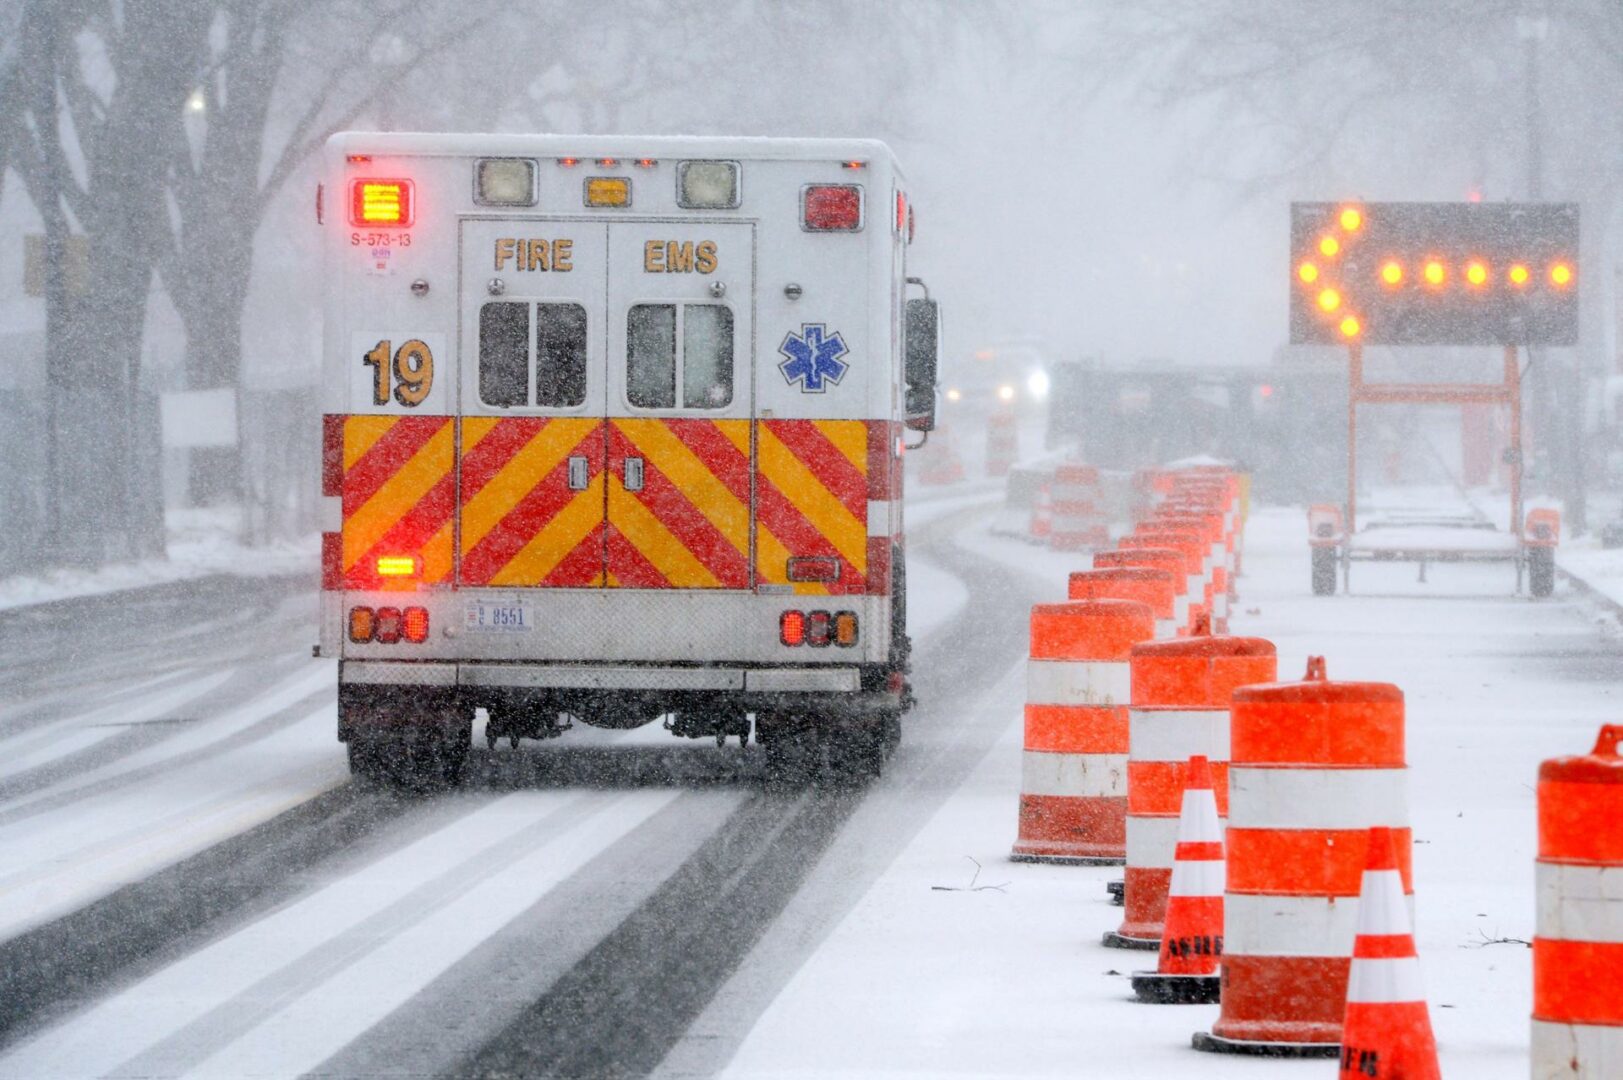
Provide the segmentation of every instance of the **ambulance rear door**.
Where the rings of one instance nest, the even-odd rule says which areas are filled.
[[[748,590],[753,584],[754,371],[754,225],[737,222],[670,220],[614,222],[608,226],[607,370],[605,584],[611,588]]]
[[[608,226],[602,220],[468,219],[461,221],[461,417],[458,456],[458,584],[465,587],[601,587],[605,581],[606,325]]]

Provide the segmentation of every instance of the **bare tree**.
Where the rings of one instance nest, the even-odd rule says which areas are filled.
[[[207,5],[197,0],[156,5],[29,0],[19,36],[23,108],[12,114],[5,140],[8,164],[18,172],[46,226],[47,367],[51,393],[53,548],[62,563],[84,565],[163,550],[161,483],[157,469],[155,422],[140,393],[140,350],[156,253],[154,240],[166,231],[162,185],[169,128],[182,107],[192,77],[191,62],[207,30]],[[90,252],[85,289],[70,292],[61,273],[66,236],[76,222]]]
[[[380,5],[358,1],[320,5],[311,0],[214,0],[211,39],[195,73],[186,114],[176,113],[168,169],[174,228],[165,234],[161,273],[186,330],[185,378],[191,390],[239,387],[243,360],[242,319],[253,262],[250,252],[269,205],[333,132],[348,126],[385,97],[395,97],[453,49],[486,28],[494,8],[468,13],[455,3],[426,0]],[[191,455],[190,496],[198,504],[234,501],[240,497],[240,446]]]
[[[1392,0],[1305,6],[1285,0],[1145,0],[1130,16],[1101,27],[1093,57],[1144,78],[1156,104],[1197,114],[1201,134],[1190,147],[1190,173],[1221,182],[1241,199],[1346,195],[1393,198],[1559,198],[1583,203],[1586,254],[1603,252],[1623,213],[1623,158],[1594,151],[1623,142],[1623,7],[1614,0],[1450,0],[1421,4]],[[1554,358],[1540,357],[1534,368],[1532,410],[1541,450],[1576,531],[1585,527],[1580,369],[1604,367],[1600,310],[1607,274],[1588,275],[1584,363],[1559,370]]]

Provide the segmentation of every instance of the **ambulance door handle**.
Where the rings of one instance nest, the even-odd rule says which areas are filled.
[[[624,486],[626,490],[634,492],[642,490],[644,483],[644,460],[639,457],[626,457],[624,464]]]
[[[568,458],[568,485],[571,490],[581,491],[586,489],[589,484],[589,460],[584,454]]]

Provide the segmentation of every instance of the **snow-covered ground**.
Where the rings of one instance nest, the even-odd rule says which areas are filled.
[[[1356,568],[1353,597],[1312,598],[1300,510],[1264,511],[1251,522],[1233,632],[1266,636],[1279,646],[1281,675],[1296,678],[1309,654],[1325,654],[1332,677],[1395,681],[1407,694],[1411,808],[1415,833],[1417,936],[1446,1076],[1525,1077],[1530,999],[1530,952],[1523,944],[1498,940],[1533,936],[1534,778],[1540,759],[1589,749],[1598,724],[1614,719],[1623,681],[1617,658],[1571,606],[1510,597],[1505,567],[1436,567],[1422,586],[1409,566]],[[1114,1077],[1326,1075],[1328,1062],[1271,1062],[1201,1055],[1188,1047],[1192,1032],[1210,1027],[1218,1006],[1146,1006],[1133,1001],[1125,975],[1153,963],[1154,955],[1104,948],[1099,936],[1119,923],[1122,909],[1107,904],[1103,885],[1120,870],[1009,863],[1019,785],[1023,679],[1016,667],[986,696],[984,722],[1002,726],[995,748],[839,923],[768,1008],[732,1060],[728,1076],[909,1075],[1075,1075],[1082,1070]],[[1065,575],[1080,560],[982,534],[971,543],[988,558],[1028,568],[1063,596]]]
[[[579,729],[558,744],[486,760],[501,781],[383,812],[363,840],[286,893],[6,1049],[0,1076],[269,1075],[354,1066],[422,1011],[455,1009],[458,1037],[475,1046],[505,1023],[502,996],[525,1002],[642,904],[753,791],[726,779],[739,754],[677,743],[656,724],[627,733]],[[1010,864],[1019,788],[1023,664],[1014,663],[957,698],[926,703],[887,777],[865,796],[785,908],[665,1062],[662,1075],[800,1076],[1074,1075],[1083,1070],[1118,1077],[1326,1075],[1328,1062],[1270,1062],[1196,1055],[1187,1040],[1217,1015],[1216,1007],[1153,1007],[1132,1002],[1125,975],[1153,963],[1153,954],[1104,949],[1098,938],[1121,920],[1103,888],[1120,870]],[[1355,566],[1352,596],[1311,598],[1301,509],[1260,511],[1251,523],[1233,630],[1275,640],[1283,675],[1296,677],[1309,653],[1327,655],[1331,677],[1392,680],[1407,692],[1418,938],[1446,1075],[1525,1076],[1530,953],[1533,916],[1534,774],[1542,758],[1586,750],[1623,695],[1617,652],[1562,587],[1551,602],[1514,598],[1507,566],[1434,566],[1423,585],[1410,565]],[[100,690],[90,705],[0,704],[0,940],[65,914],[307,802],[343,795],[344,756],[332,736],[332,664],[286,653],[258,663],[182,666]],[[1062,598],[1066,573],[1087,560],[991,535],[997,492],[970,486],[909,504],[911,531],[963,517],[961,540],[983,567],[1013,570],[1031,586],[996,603]],[[611,745],[712,763],[709,786],[516,782],[504,769],[560,751],[589,754]],[[914,641],[949,644],[977,622],[965,569],[918,549],[908,558]],[[515,948],[533,950],[504,990],[481,965]],[[915,673],[926,688],[941,672]]]
[[[36,575],[18,575],[0,578],[0,610],[218,574],[253,576],[315,572],[319,555],[319,538],[315,533],[296,541],[278,541],[262,546],[247,547],[239,541],[238,509],[232,508],[172,509],[165,514],[168,528],[167,558],[110,565],[94,570],[58,570]]]

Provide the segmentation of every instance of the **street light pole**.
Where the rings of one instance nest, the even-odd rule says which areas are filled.
[[[1569,525],[1575,535],[1581,535],[1587,528],[1582,455],[1583,420],[1581,367],[1577,359],[1558,373],[1553,360],[1546,354],[1543,363],[1534,366],[1538,434],[1551,475],[1551,485],[1562,498]],[[1517,34],[1523,44],[1526,136],[1527,198],[1534,203],[1544,198],[1542,133],[1540,91],[1540,53],[1550,25],[1544,0],[1526,0],[1522,13],[1516,19]],[[1563,423],[1556,422],[1557,407],[1565,404]],[[1528,347],[1528,365],[1535,364],[1535,352]],[[1564,393],[1557,394],[1557,381],[1562,382]]]

